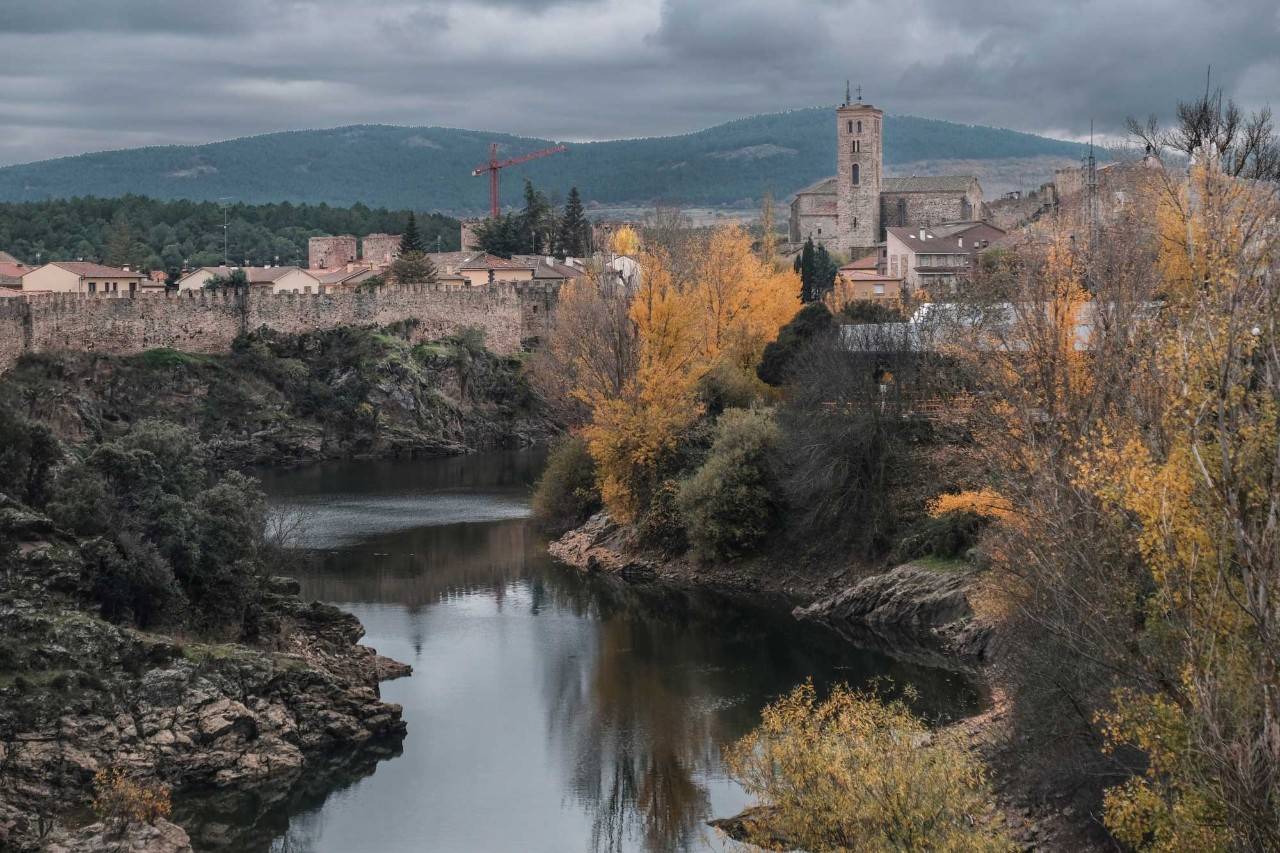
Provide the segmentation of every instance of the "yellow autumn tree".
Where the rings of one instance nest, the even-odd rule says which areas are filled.
[[[1279,254],[1272,224],[1280,210],[1275,187],[1235,179],[1209,164],[1197,166],[1183,185],[1172,187],[1159,211],[1159,266],[1166,303],[1158,326],[1165,395],[1154,429],[1122,433],[1107,429],[1078,465],[1078,478],[1124,525],[1153,585],[1143,613],[1151,638],[1160,638],[1155,662],[1168,676],[1154,689],[1117,688],[1112,707],[1099,714],[1109,749],[1137,748],[1147,757],[1145,771],[1107,792],[1105,821],[1118,838],[1136,848],[1164,851],[1189,850],[1280,849],[1280,565],[1274,523],[1280,512],[1280,356],[1280,307],[1271,280]]]
[[[694,295],[671,275],[671,265],[660,246],[642,253],[640,283],[631,299],[630,316],[636,332],[638,360],[636,370],[618,394],[595,400],[592,423],[584,430],[592,456],[596,460],[602,498],[615,517],[624,522],[634,521],[657,485],[657,479],[686,429],[700,416],[695,390],[703,365]]]
[[[775,272],[751,251],[751,240],[742,229],[735,226],[714,230],[700,239],[680,240],[680,250],[690,257],[673,258],[666,246],[643,246],[636,252],[641,271],[630,304],[630,317],[636,333],[636,371],[619,393],[597,400],[585,436],[596,463],[603,500],[618,520],[635,521],[658,488],[685,433],[703,414],[697,397],[698,381],[723,363],[745,372],[754,370],[765,346],[800,308],[798,277],[792,272]]]
[[[633,257],[640,251],[640,240],[636,230],[629,225],[623,225],[614,231],[610,243],[610,249],[616,255]]]

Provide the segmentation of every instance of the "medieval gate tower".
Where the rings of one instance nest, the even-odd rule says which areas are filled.
[[[880,202],[883,168],[882,128],[883,111],[871,105],[862,103],[860,86],[857,101],[852,99],[847,88],[845,102],[837,110],[837,174],[836,179],[837,249],[851,259],[875,252],[880,235]]]

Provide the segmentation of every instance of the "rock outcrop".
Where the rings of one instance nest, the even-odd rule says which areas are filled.
[[[183,828],[165,819],[159,819],[154,824],[138,823],[117,826],[102,822],[93,823],[73,832],[64,830],[58,831],[44,841],[43,848],[44,853],[193,853],[190,838]]]
[[[75,597],[58,592],[75,584],[70,556],[57,541],[22,543],[22,558],[0,580],[0,736],[0,849],[31,850],[65,812],[88,804],[96,771],[110,766],[181,789],[240,790],[259,786],[286,787],[317,757],[367,744],[398,743],[405,731],[400,706],[380,700],[378,681],[409,669],[357,643],[364,631],[356,618],[328,605],[302,603],[284,580],[273,581],[263,602],[281,631],[258,645],[199,643],[113,624],[77,606]],[[118,849],[84,846],[76,833],[66,849]]]
[[[915,563],[909,563],[862,580],[840,592],[794,611],[797,618],[825,623],[856,643],[881,648],[897,656],[939,666],[973,668],[981,664],[988,654],[990,627],[975,617],[970,599],[978,571],[967,567],[936,568]]]

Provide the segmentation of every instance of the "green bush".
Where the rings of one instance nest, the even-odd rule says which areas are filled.
[[[91,540],[82,547],[85,569],[92,591],[100,606],[103,616],[114,621],[131,622],[145,628],[165,623],[178,624],[184,616],[185,599],[170,567],[153,545],[126,533],[116,543],[102,538]]]
[[[250,635],[257,625],[265,549],[265,500],[255,480],[235,472],[218,477],[203,446],[191,431],[168,422],[142,421],[123,437],[100,445],[84,458],[64,467],[59,475],[48,513],[63,527],[90,539],[82,548],[90,590],[107,618],[148,626],[156,624],[188,625],[202,631]]]
[[[766,346],[756,372],[761,381],[773,386],[783,385],[789,380],[792,364],[798,354],[808,342],[821,335],[830,332],[836,325],[828,308],[821,302],[812,302],[804,306],[791,321],[780,329],[777,339]]]
[[[532,500],[532,510],[535,521],[545,531],[558,535],[578,526],[602,506],[596,479],[596,468],[584,438],[570,435],[560,440],[551,451],[545,468],[535,488]]]
[[[778,487],[772,464],[772,457],[781,435],[770,411],[761,409],[726,411],[717,422],[714,440],[707,458],[694,474],[682,484],[676,502],[687,529],[690,542],[698,556],[709,559],[730,559],[752,553],[776,526],[779,508]]]
[[[869,300],[854,300],[841,307],[838,319],[843,322],[858,324],[874,324],[904,322],[905,318],[899,309]]]
[[[47,500],[47,487],[50,469],[61,459],[62,451],[52,432],[44,425],[30,422],[7,407],[0,405],[0,491],[31,505],[41,507]]]
[[[717,417],[728,408],[747,408],[761,399],[762,391],[767,390],[757,376],[732,364],[721,362],[703,376],[698,385],[698,398],[703,403],[706,413],[713,417]]]
[[[956,510],[933,517],[927,517],[917,522],[899,542],[892,552],[891,559],[896,562],[903,562],[922,557],[934,557],[949,559],[961,557],[976,544],[980,535],[990,522],[990,517],[966,510]]]
[[[647,506],[637,525],[637,530],[642,544],[659,549],[668,554],[678,554],[688,550],[689,542],[684,516],[678,502],[681,485],[678,480],[668,479],[661,482],[651,495]]]

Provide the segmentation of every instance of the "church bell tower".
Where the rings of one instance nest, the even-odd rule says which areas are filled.
[[[852,260],[875,251],[880,231],[880,199],[883,169],[882,125],[883,111],[862,101],[860,86],[855,100],[847,84],[845,102],[836,110],[837,128],[837,167],[836,194],[837,232],[836,247]]]

